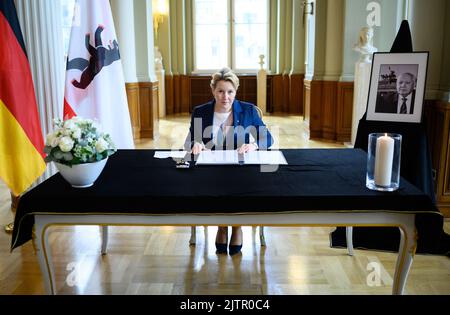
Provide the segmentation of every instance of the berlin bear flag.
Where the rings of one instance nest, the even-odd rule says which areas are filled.
[[[111,11],[109,0],[77,0],[75,6],[75,13],[71,33],[66,71],[64,106],[64,119],[68,119],[74,116],[79,116],[96,120],[100,123],[103,131],[110,134],[114,143],[118,149],[129,149],[134,148],[132,132],[120,54]]]

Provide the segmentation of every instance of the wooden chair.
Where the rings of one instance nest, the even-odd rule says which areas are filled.
[[[195,245],[196,241],[196,226],[192,226],[191,229],[191,236],[189,241],[189,245]],[[260,242],[261,246],[266,246],[264,231],[264,227],[263,226],[259,226],[259,232]],[[261,109],[259,107],[255,106],[256,109],[260,118],[262,119],[263,115],[263,113]]]

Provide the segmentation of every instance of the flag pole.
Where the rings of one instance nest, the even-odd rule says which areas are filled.
[[[16,212],[17,208],[20,198],[20,196],[16,196],[11,192],[10,191],[11,199],[11,210],[14,214]],[[14,228],[14,222],[11,222],[5,226],[5,231],[8,233],[12,233]]]

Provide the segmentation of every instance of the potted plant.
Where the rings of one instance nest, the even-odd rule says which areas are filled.
[[[54,162],[63,177],[74,187],[79,188],[91,187],[102,171],[107,161],[109,156],[117,151],[109,135],[101,132],[98,124],[92,120],[79,117],[74,117],[71,119],[63,121],[58,119],[54,121],[54,131],[46,135],[46,142],[44,150],[47,155],[45,162]]]

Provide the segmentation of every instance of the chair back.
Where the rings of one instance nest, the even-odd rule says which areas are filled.
[[[256,109],[260,118],[262,119],[263,117],[263,113],[261,109],[257,106],[255,106]]]

